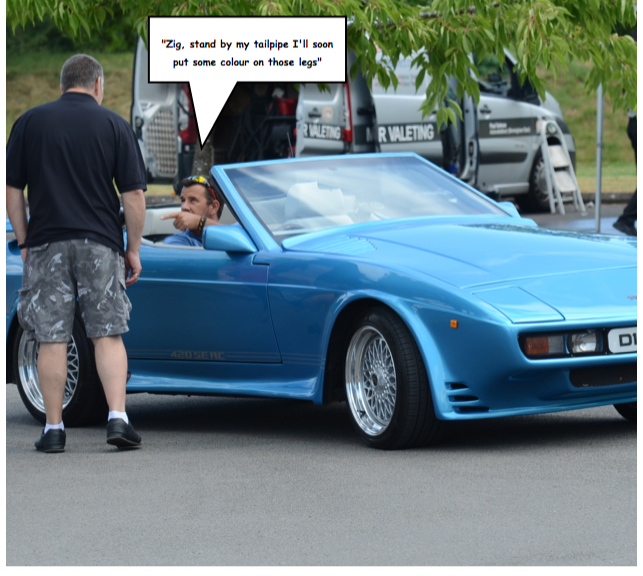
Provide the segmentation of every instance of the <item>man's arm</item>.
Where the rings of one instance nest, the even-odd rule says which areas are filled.
[[[6,186],[6,211],[14,231],[18,244],[21,245],[25,242],[27,233],[27,217],[26,208],[23,190],[7,185]],[[26,249],[22,248],[21,251],[23,261],[25,260],[26,254]]]
[[[145,219],[145,211],[146,207],[144,193],[142,189],[126,192],[121,195],[127,232],[127,243],[125,255],[126,275],[126,286],[130,286],[137,281],[142,269],[139,256],[142,232]]]
[[[161,220],[174,219],[174,227],[181,231],[189,230],[192,232],[200,235],[198,228],[202,216],[188,212],[182,211],[171,213],[172,214],[167,214],[161,217]],[[211,218],[206,218],[203,227],[215,225],[219,225],[219,221]]]

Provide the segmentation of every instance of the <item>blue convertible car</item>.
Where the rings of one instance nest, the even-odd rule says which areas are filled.
[[[133,307],[129,333],[123,335],[129,358],[128,392],[239,395],[289,398],[321,403],[345,401],[357,434],[369,445],[380,448],[402,448],[435,442],[444,421],[552,412],[613,404],[623,417],[636,422],[636,239],[541,229],[517,213],[511,204],[497,204],[414,154],[380,154],[271,161],[214,167],[211,175],[225,198],[228,225],[207,227],[202,248],[163,246],[162,237],[174,230],[159,218],[168,208],[147,209],[142,255],[143,275],[128,291]],[[25,338],[15,316],[22,266],[17,244],[7,242],[7,378],[17,383],[27,408],[40,421],[44,415],[37,377],[38,345]],[[78,319],[70,347],[64,418],[71,425],[105,418],[105,402],[92,362],[92,351]]]

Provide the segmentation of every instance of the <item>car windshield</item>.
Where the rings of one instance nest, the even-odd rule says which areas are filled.
[[[438,170],[422,159],[410,156],[400,157],[373,155],[366,157],[344,157],[237,167],[226,170],[226,174],[254,213],[275,239],[341,226],[371,221],[423,216],[464,215],[508,215],[494,204]]]

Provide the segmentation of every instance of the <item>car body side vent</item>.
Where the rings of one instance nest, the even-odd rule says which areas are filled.
[[[489,412],[489,408],[485,406],[480,405],[480,398],[473,394],[466,392],[470,392],[469,387],[462,383],[452,382],[446,382],[445,386],[448,392],[448,399],[452,406],[455,412],[462,413]]]
[[[445,385],[448,391],[449,390],[463,390],[468,388],[465,384],[453,382],[446,382]]]

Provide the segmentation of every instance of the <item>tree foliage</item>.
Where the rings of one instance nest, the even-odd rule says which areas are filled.
[[[636,45],[632,37],[614,32],[630,29],[637,23],[633,0],[418,0],[225,0],[120,0],[117,8],[128,15],[142,36],[146,37],[148,16],[328,16],[339,15],[348,17],[347,44],[358,58],[351,74],[360,66],[367,80],[376,76],[383,86],[396,86],[398,81],[393,69],[399,58],[414,55],[415,63],[423,70],[418,77],[418,87],[425,75],[431,76],[423,108],[427,114],[439,105],[438,122],[454,116],[454,109],[443,106],[448,91],[447,78],[452,74],[458,81],[460,98],[464,90],[479,99],[479,89],[475,77],[477,70],[470,56],[473,51],[481,58],[490,54],[502,57],[504,49],[510,49],[517,58],[521,82],[527,78],[542,97],[546,88],[536,74],[539,67],[555,72],[565,69],[572,58],[591,64],[585,88],[594,91],[600,84],[618,108],[636,108]],[[94,35],[115,17],[115,4],[104,0],[7,0],[7,21],[15,29],[50,16],[58,28],[73,37]],[[379,50],[386,58],[377,58]]]
[[[118,53],[128,52],[132,53],[136,44],[137,36],[134,18],[117,10],[112,17],[105,20],[102,27],[94,32],[89,37],[86,33],[72,38],[64,30],[60,30],[54,23],[52,17],[46,13],[42,21],[34,21],[12,31],[7,24],[6,47],[8,59],[14,55],[45,51],[49,53],[67,53],[76,51],[90,53],[96,51]]]

